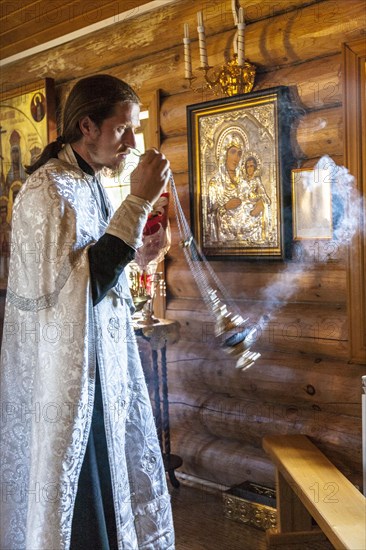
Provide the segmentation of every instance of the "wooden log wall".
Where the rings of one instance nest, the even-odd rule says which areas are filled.
[[[257,327],[255,349],[263,354],[253,368],[243,373],[235,370],[233,363],[219,348],[213,337],[212,319],[206,310],[178,244],[179,237],[172,211],[171,218],[173,242],[166,261],[167,299],[166,316],[181,323],[181,341],[168,349],[172,450],[185,459],[181,470],[193,476],[228,485],[250,480],[268,485],[274,485],[273,467],[261,449],[261,438],[268,433],[306,433],[354,483],[361,485],[361,376],[366,373],[366,366],[349,364],[346,246],[338,242],[314,241],[294,243],[292,260],[284,262],[214,261],[211,266],[224,283],[232,299]],[[275,2],[259,0],[241,0],[246,20],[246,55],[258,68],[255,90],[281,85],[291,86],[297,96],[301,114],[293,129],[292,142],[297,161],[294,167],[313,166],[321,156],[328,154],[340,165],[343,160],[343,132],[341,44],[365,36],[365,0],[290,0]],[[215,98],[208,92],[198,94],[189,89],[184,78],[182,37],[183,23],[189,23],[192,34],[196,26],[197,3],[193,0],[183,0],[155,11],[4,67],[2,71],[3,90],[48,76],[55,79],[60,104],[76,78],[97,72],[107,72],[127,80],[144,96],[157,89],[161,90],[160,119],[162,150],[170,160],[184,211],[189,219],[189,186],[186,105]],[[198,6],[204,13],[210,64],[220,64],[229,52],[234,31],[230,0],[213,0]],[[197,39],[193,43],[193,68],[199,65]]]

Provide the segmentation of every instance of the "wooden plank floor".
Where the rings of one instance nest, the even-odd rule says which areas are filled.
[[[178,489],[171,489],[172,505],[176,536],[176,550],[265,550],[266,548],[264,532],[235,521],[225,518],[223,512],[223,504],[221,495],[214,494],[182,484]]]

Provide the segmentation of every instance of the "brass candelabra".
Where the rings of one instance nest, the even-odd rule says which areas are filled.
[[[197,71],[201,71],[205,80],[203,85],[217,95],[233,96],[234,95],[248,93],[253,89],[256,71],[256,67],[248,61],[244,62],[243,66],[238,66],[238,57],[235,53],[232,58],[218,68],[211,66],[200,67]],[[194,75],[186,79],[190,82],[190,87],[197,90],[194,85],[197,79]]]

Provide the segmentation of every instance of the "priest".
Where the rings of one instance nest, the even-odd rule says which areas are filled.
[[[130,149],[136,146],[134,133],[139,124],[139,99],[128,84],[109,75],[97,75],[77,81],[64,106],[62,133],[56,141],[49,144],[28,171],[30,175],[18,194],[13,211],[11,253],[1,358],[1,547],[10,550],[79,550],[95,548],[103,550],[174,550],[174,536],[169,495],[150,404],[131,321],[132,302],[124,270],[142,243],[142,233],[153,204],[164,190],[169,178],[169,161],[156,150],[148,150],[131,176],[131,192],[114,213],[97,176],[103,169],[120,170]]]

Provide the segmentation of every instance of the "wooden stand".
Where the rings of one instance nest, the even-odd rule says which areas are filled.
[[[173,486],[178,488],[180,484],[175,475],[175,469],[179,468],[183,462],[180,456],[171,454],[170,441],[169,411],[168,388],[167,372],[166,349],[167,344],[176,342],[179,338],[179,323],[163,319],[158,319],[156,323],[149,325],[135,325],[135,330],[137,335],[142,337],[149,342],[152,357],[154,394],[153,398],[154,408],[154,415],[160,447],[162,452],[165,469]]]

